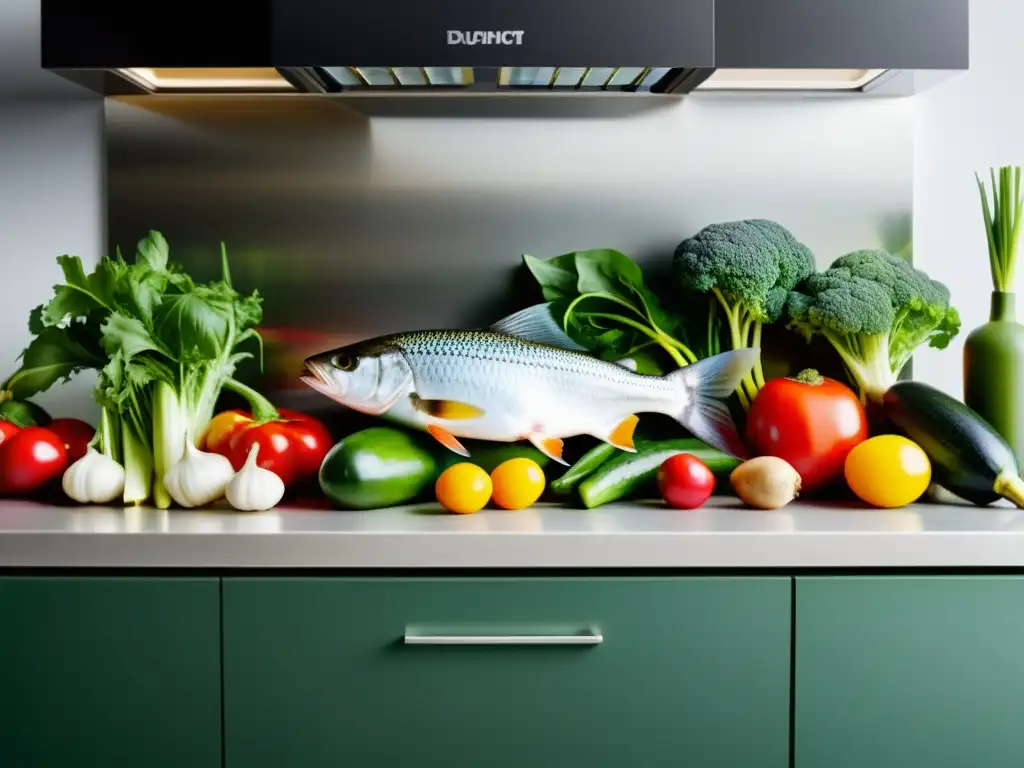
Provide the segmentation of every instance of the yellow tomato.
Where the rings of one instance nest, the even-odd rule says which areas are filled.
[[[504,462],[494,469],[490,476],[493,486],[493,500],[495,504],[509,510],[518,510],[531,506],[540,498],[545,486],[545,476],[540,466],[529,458],[515,458]]]
[[[435,494],[439,503],[451,512],[462,514],[475,513],[484,507],[490,499],[492,491],[492,480],[482,468],[469,463],[459,463],[450,467],[441,474],[435,484]]]
[[[220,413],[213,417],[196,442],[197,448],[214,453],[226,454],[231,437],[245,426],[252,423],[252,418],[237,410],[231,410]]]
[[[850,488],[861,500],[876,507],[889,508],[901,507],[917,501],[927,489],[931,481],[931,464],[925,452],[915,443],[905,437],[894,435],[881,435],[867,440],[859,444],[848,454],[845,464],[845,478]]]

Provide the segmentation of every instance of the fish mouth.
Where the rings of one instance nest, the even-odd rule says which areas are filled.
[[[325,374],[322,367],[317,363],[313,361],[305,361],[306,371],[299,375],[301,381],[319,393],[326,395],[330,395],[333,390],[333,386]]]

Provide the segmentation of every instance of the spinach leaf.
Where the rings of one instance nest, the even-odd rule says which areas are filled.
[[[698,359],[685,342],[685,327],[680,318],[664,310],[656,294],[646,286],[641,268],[626,255],[613,249],[593,249],[563,255],[544,261],[524,254],[524,262],[541,287],[545,299],[553,303],[553,310],[563,318],[563,326],[568,334],[603,359],[614,360],[630,357],[653,346],[660,346],[680,367]],[[643,354],[653,361],[649,350]]]
[[[577,287],[578,277],[576,270],[576,253],[571,253],[546,260],[542,260],[524,253],[524,262],[541,287],[543,295],[546,301],[556,301],[560,299],[573,298],[578,295]]]

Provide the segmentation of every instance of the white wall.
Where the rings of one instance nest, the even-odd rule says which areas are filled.
[[[39,68],[39,0],[2,0],[0,7],[0,248],[0,283],[4,290],[0,310],[0,380],[5,379],[17,366],[16,358],[29,340],[27,321],[31,308],[46,300],[60,277],[55,258],[64,253],[77,254],[91,264],[101,255],[104,242],[104,205],[103,101],[98,97]],[[55,414],[95,419],[96,411],[90,396],[92,376],[83,376],[70,385],[57,387],[37,400]]]
[[[915,357],[914,377],[935,385],[955,396],[962,396],[962,346],[968,332],[987,321],[991,283],[979,195],[973,173],[985,173],[992,166],[1024,164],[1024,111],[1021,107],[1024,79],[1024,2],[1020,0],[971,0],[971,69],[919,97],[916,104],[914,227],[915,231],[914,263],[951,287],[953,299],[964,319],[964,331],[947,351],[926,350]],[[1018,276],[1017,291],[1024,276],[1024,268]]]

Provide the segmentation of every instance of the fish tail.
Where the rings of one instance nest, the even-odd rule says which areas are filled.
[[[745,376],[753,369],[760,357],[760,351],[756,347],[727,351],[682,368],[667,375],[667,379],[678,382],[682,387],[681,400],[683,404],[678,413],[671,414],[697,438],[716,448],[737,458],[746,458],[748,453],[725,401],[737,388]]]

